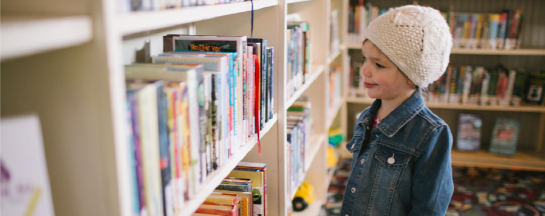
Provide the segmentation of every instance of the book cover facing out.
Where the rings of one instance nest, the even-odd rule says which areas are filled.
[[[470,114],[465,114],[463,113],[459,115],[459,120],[457,138],[457,144],[456,146],[457,150],[466,151],[477,151],[480,149],[481,139],[482,118],[478,115]]]
[[[492,133],[490,149],[490,152],[496,154],[507,156],[515,156],[517,142],[520,131],[520,122],[518,119],[502,118],[496,118]]]
[[[42,138],[41,128],[39,119],[37,115],[33,114],[31,115],[3,118],[0,120],[1,132],[0,147],[2,151],[0,158],[0,168],[1,196],[0,215],[32,215],[49,216],[55,215],[54,211],[44,148]]]

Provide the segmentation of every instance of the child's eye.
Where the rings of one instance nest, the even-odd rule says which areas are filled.
[[[377,67],[382,68],[386,68],[384,66],[378,63],[376,63]]]

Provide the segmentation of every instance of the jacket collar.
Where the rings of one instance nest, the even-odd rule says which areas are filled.
[[[405,101],[393,111],[384,118],[376,127],[384,134],[389,137],[393,137],[400,129],[417,115],[425,106],[424,101],[422,97],[421,91],[418,87],[413,95]],[[381,98],[374,101],[369,110],[364,118],[366,122],[365,123],[372,126],[373,119],[381,105]]]

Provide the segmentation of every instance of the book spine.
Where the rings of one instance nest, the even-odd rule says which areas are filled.
[[[483,74],[483,76],[481,90],[480,105],[487,105],[488,103],[488,94],[490,78],[489,73],[485,71]]]
[[[526,73],[523,71],[517,71],[515,82],[513,90],[513,94],[511,104],[514,106],[520,106],[521,104],[521,102],[524,96],[524,92],[526,81]]]
[[[270,47],[269,49],[268,47],[269,60],[269,64],[268,71],[269,71],[268,75],[269,91],[269,119],[272,119],[274,115],[274,47]]]
[[[131,177],[131,196],[132,198],[131,202],[132,215],[139,215],[141,207],[144,203],[140,201],[140,186],[139,171],[138,169],[140,165],[136,155],[136,145],[139,144],[137,136],[134,135],[137,134],[133,131],[134,125],[135,125],[133,119],[136,118],[137,113],[134,112],[136,108],[136,101],[134,93],[127,92],[127,100],[126,105],[127,121],[128,141],[129,139],[128,147],[129,169]]]
[[[157,97],[157,89],[155,85],[149,85],[138,91],[138,101],[140,125],[141,137],[141,147],[142,151],[144,168],[143,170],[145,194],[146,200],[145,204],[147,211],[151,214],[159,215],[163,214],[163,199],[161,193],[162,189],[161,184],[161,180],[160,159],[158,122]]]
[[[166,191],[170,182],[171,176],[170,166],[169,147],[168,129],[167,122],[167,100],[165,97],[165,93],[163,90],[163,82],[156,82],[155,85],[157,89],[157,100],[158,120],[159,142],[160,158],[161,178],[162,176],[163,211],[166,215],[166,212],[169,208],[165,205],[167,204],[166,199],[167,199],[166,195],[168,192]]]
[[[497,14],[492,14],[490,15],[489,16],[489,42],[488,47],[492,50],[496,50],[497,48],[497,37],[499,21],[499,15]]]
[[[457,78],[458,72],[458,68],[456,67],[452,70],[451,74],[449,84],[450,82],[449,89],[449,95],[448,99],[450,104],[457,104],[458,102],[458,98],[456,94],[457,92],[457,82],[458,76]]]
[[[500,16],[499,26],[498,43],[497,48],[500,49],[504,49],[504,45],[506,33],[507,25],[507,13],[502,13]]]
[[[467,104],[469,103],[469,99],[470,91],[472,80],[472,74],[471,67],[469,66],[465,66],[465,72],[462,78],[463,80],[462,99],[462,104]]]

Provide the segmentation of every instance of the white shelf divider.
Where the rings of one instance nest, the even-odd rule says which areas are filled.
[[[287,2],[286,0],[287,4],[289,4],[303,2],[312,1],[310,0],[287,0]]]
[[[256,136],[255,135],[251,141],[240,148],[238,153],[230,158],[228,162],[223,166],[213,172],[206,178],[205,182],[201,185],[201,189],[199,193],[185,204],[179,215],[190,215],[194,213],[198,208],[215,189],[222,181],[236,166],[253,148],[257,142]],[[260,135],[261,138],[270,130],[277,121],[277,115],[275,114],[271,120],[265,124],[265,127],[261,130]]]
[[[540,56],[545,56],[545,49],[526,49],[504,50],[497,50],[475,49],[452,49],[450,54],[459,54],[480,55],[519,55]]]
[[[341,159],[342,153],[342,149],[339,149],[344,147],[346,144],[346,142],[343,142],[339,147],[339,148],[335,149],[336,160],[335,165],[334,167],[328,168],[330,169],[327,174],[326,179],[327,177],[325,186],[326,192],[328,189],[338,164]]]
[[[335,52],[330,54],[332,55],[328,57],[327,62],[328,65],[332,63],[338,56],[342,54],[342,52],[345,48],[346,47],[343,44],[339,45],[339,50],[338,50]]]
[[[0,24],[1,38],[1,59],[2,61],[58,49],[79,45],[89,41],[93,38],[92,22],[90,16],[42,17],[28,17],[2,16]]]
[[[219,17],[229,15],[251,11],[251,1],[246,2],[234,3],[216,5],[204,6],[187,7],[176,9],[170,9],[158,11],[140,11],[122,14],[118,17],[118,26],[123,36],[136,33],[170,27]],[[278,5],[278,0],[257,0],[253,2],[254,6],[254,11],[265,8]]]
[[[292,95],[291,95],[289,100],[285,103],[285,110],[287,110],[308,88],[320,75],[320,74],[324,72],[325,67],[322,65],[313,65],[313,68],[315,68],[314,72],[309,76],[311,76],[309,80],[299,89]]]
[[[309,151],[309,153],[305,159],[305,164],[304,171],[305,171],[304,175],[302,179],[304,180],[306,177],[307,172],[310,168],[310,167],[320,148],[323,144],[328,135],[325,134],[314,134],[311,138],[309,143],[319,143],[315,145],[311,145],[309,149],[305,149]],[[291,193],[291,199],[289,200],[293,200],[295,193],[294,191],[292,195]],[[299,185],[303,183],[303,181],[297,183],[297,187],[298,189]]]
[[[327,121],[326,125],[328,129],[330,128],[332,124],[340,110],[340,109],[343,105],[345,101],[345,100],[343,97],[338,103],[332,112],[328,114],[330,115]]]

